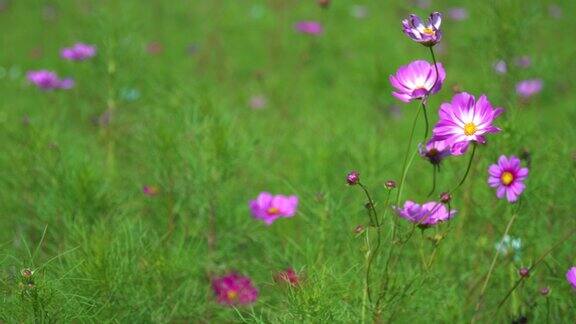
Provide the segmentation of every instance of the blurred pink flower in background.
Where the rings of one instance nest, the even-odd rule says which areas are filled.
[[[252,109],[257,110],[266,108],[267,104],[267,100],[265,96],[261,95],[255,95],[251,97],[249,101],[249,105]]]
[[[469,15],[467,9],[462,7],[456,7],[454,8],[450,8],[448,11],[448,17],[453,20],[458,21],[462,21],[468,19]]]
[[[250,278],[233,272],[224,276],[215,278],[212,281],[212,287],[219,303],[222,304],[231,306],[240,305],[244,305],[252,303],[256,301],[258,297],[259,291],[253,284]]]
[[[148,43],[146,47],[146,51],[150,54],[153,55],[157,55],[162,53],[164,49],[163,45],[159,42],[157,41],[153,41],[149,43]]]
[[[536,94],[537,94],[542,91],[543,85],[543,81],[540,79],[527,79],[529,80],[524,80],[519,82],[516,86],[516,90],[517,94],[526,99]]]
[[[312,21],[300,21],[295,24],[295,29],[299,32],[306,34],[313,35],[319,35],[323,33],[323,27],[320,22]]]
[[[505,61],[503,60],[499,60],[495,62],[493,66],[494,69],[497,74],[503,74],[507,73],[507,65]]]
[[[548,7],[549,15],[553,18],[558,19],[562,18],[563,14],[562,8],[556,4],[552,4]]]
[[[515,65],[519,67],[524,69],[530,67],[532,62],[530,56],[526,55],[522,55],[524,56],[517,57],[514,61]]]
[[[95,56],[97,51],[95,46],[87,44],[81,43],[76,43],[71,47],[63,48],[60,53],[62,58],[67,60],[78,61],[86,60]]]
[[[363,19],[367,17],[368,15],[368,9],[366,6],[362,5],[353,5],[351,8],[350,12],[351,16],[357,19]]]
[[[298,198],[295,196],[273,195],[267,192],[261,192],[255,200],[250,201],[249,206],[253,216],[254,217],[263,221],[268,225],[270,225],[277,219],[281,217],[292,217],[296,212],[298,204]]]
[[[158,194],[159,193],[159,189],[155,186],[149,185],[144,185],[142,189],[143,193],[148,196],[154,196]]]
[[[27,80],[32,84],[43,90],[65,89],[69,89],[73,88],[75,84],[74,80],[70,78],[60,79],[56,73],[52,71],[44,70],[40,70],[36,71],[29,71],[27,74]]]

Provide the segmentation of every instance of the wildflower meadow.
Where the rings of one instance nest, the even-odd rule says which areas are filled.
[[[329,0],[121,0],[0,0],[0,284],[0,323],[576,323],[576,75],[575,1]]]

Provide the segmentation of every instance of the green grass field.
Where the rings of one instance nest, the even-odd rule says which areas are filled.
[[[569,235],[576,226],[576,110],[574,40],[576,2],[503,0],[477,1],[435,0],[425,9],[410,1],[336,0],[325,10],[311,0],[117,0],[1,0],[0,16],[0,323],[116,322],[121,323],[467,323],[508,323],[526,318],[532,323],[573,323],[576,319],[576,293],[566,279],[566,271],[576,264],[576,235]],[[414,226],[392,213],[384,183],[390,179],[400,183],[411,125],[420,108],[418,101],[407,104],[394,99],[388,76],[415,59],[431,60],[427,49],[404,36],[400,22],[411,12],[425,17],[432,11],[444,12],[443,39],[435,49],[448,74],[441,91],[430,98],[428,110],[433,126],[440,104],[451,100],[455,90],[487,95],[493,104],[506,110],[496,123],[503,131],[478,148],[467,180],[453,195],[451,207],[459,211],[453,220],[422,232],[417,229],[406,243],[392,240],[392,232],[408,238]],[[453,187],[463,176],[470,153],[443,161],[435,195],[427,199],[433,181],[431,164],[417,156],[409,168],[400,200],[424,202]],[[498,199],[487,183],[487,168],[502,155],[526,156],[528,151],[530,172],[520,204]],[[263,191],[299,196],[298,214],[268,226],[252,217],[247,203]],[[233,307],[217,303],[210,281],[231,271],[250,277],[260,293],[255,303]],[[41,91],[26,81],[27,70],[49,69],[77,80],[72,90]],[[357,169],[374,199],[383,226],[355,234],[357,225],[369,227],[364,195],[358,186],[346,186],[346,173]],[[60,59],[59,50],[77,41],[97,45],[97,56],[82,63]],[[367,241],[372,253],[378,230],[383,242],[372,263],[371,286],[384,296],[378,308],[366,298]],[[483,295],[481,289],[510,218],[515,217],[508,234],[522,241],[516,252],[498,256]],[[523,101],[514,91],[517,81],[542,78],[543,92]],[[316,37],[296,32],[293,25],[302,19],[322,22],[325,33]],[[300,284],[294,287],[274,281],[274,274],[291,267],[300,275]],[[447,14],[452,7],[466,7],[469,19],[452,21]],[[422,140],[424,121],[419,118],[411,153]],[[496,74],[492,64],[501,59],[508,62],[508,73]],[[526,55],[533,61],[528,68],[517,67],[513,60]],[[528,278],[521,280],[518,269],[535,265]],[[255,96],[265,100],[265,108],[250,108]],[[155,196],[142,193],[144,185],[158,188]],[[30,279],[20,273],[26,267],[35,272]],[[546,286],[551,290],[545,297],[539,291]],[[391,191],[392,204],[399,191]]]

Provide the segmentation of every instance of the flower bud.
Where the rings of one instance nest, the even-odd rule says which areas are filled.
[[[529,274],[529,269],[525,267],[524,267],[519,270],[519,274],[520,276],[525,278],[529,277],[530,273]]]
[[[325,9],[327,9],[329,6],[331,1],[329,0],[318,0],[317,2],[319,6]]]
[[[353,232],[358,235],[362,234],[364,232],[365,228],[363,225],[359,225],[355,227]]]
[[[546,296],[550,293],[550,289],[548,287],[544,287],[540,289],[540,293],[542,296]]]
[[[359,173],[356,171],[352,171],[348,173],[346,180],[348,185],[355,185],[359,183],[360,179],[359,177]]]
[[[396,182],[393,180],[387,180],[385,183],[385,187],[389,190],[391,190],[395,188],[396,188]]]
[[[447,192],[444,192],[440,194],[440,199],[442,203],[446,204],[450,202],[452,198],[451,194]]]
[[[32,277],[33,273],[34,273],[31,269],[27,268],[21,270],[21,274],[24,278],[28,278]]]

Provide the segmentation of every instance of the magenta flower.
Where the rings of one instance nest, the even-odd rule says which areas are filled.
[[[460,155],[465,153],[470,142],[478,142],[484,144],[486,140],[484,135],[488,133],[496,133],[501,131],[499,128],[493,125],[493,121],[503,112],[503,108],[493,108],[484,94],[476,102],[475,97],[465,92],[461,92],[453,96],[451,103],[442,103],[440,109],[440,118],[433,130],[432,141],[439,141],[444,140],[451,145],[451,151],[453,155]]]
[[[524,98],[528,98],[534,95],[539,93],[542,90],[543,84],[542,80],[538,79],[531,79],[527,80],[524,80],[519,82],[516,86],[516,90],[517,94]]]
[[[62,58],[67,60],[76,61],[80,61],[88,59],[94,57],[96,54],[96,48],[94,45],[90,45],[82,43],[76,43],[71,47],[63,48],[60,53]]]
[[[489,176],[488,179],[488,183],[490,187],[497,188],[496,194],[499,199],[506,197],[508,201],[514,203],[525,189],[524,181],[528,175],[529,171],[528,168],[522,168],[520,159],[514,156],[507,157],[503,155],[499,159],[497,164],[492,164],[488,169]]]
[[[144,185],[142,189],[143,193],[148,196],[156,196],[159,192],[159,191],[158,187],[151,185]]]
[[[451,146],[445,141],[430,141],[425,145],[419,144],[418,148],[420,156],[427,159],[431,163],[434,165],[439,165],[444,158],[451,155]]]
[[[347,174],[346,181],[348,185],[355,185],[359,183],[360,179],[360,177],[359,172],[355,171],[352,171]]]
[[[567,281],[571,284],[574,289],[576,289],[576,265],[575,267],[571,267],[566,274]]]
[[[454,217],[456,210],[449,210],[442,204],[434,201],[425,203],[421,205],[411,201],[406,201],[403,208],[393,207],[397,215],[408,220],[413,223],[418,224],[421,228],[426,228],[448,220]]]
[[[271,225],[275,220],[281,217],[292,217],[296,212],[298,204],[298,198],[295,196],[273,195],[267,192],[261,192],[255,200],[250,201],[249,205],[253,216],[258,219],[263,220],[267,225]]]
[[[410,16],[402,21],[404,35],[405,34],[411,39],[425,46],[433,46],[441,40],[442,34],[440,28],[442,17],[441,13],[435,12],[429,16],[427,23],[423,23],[419,17],[413,14],[409,15]]]
[[[438,79],[436,75],[436,70],[433,65],[423,60],[416,60],[407,65],[400,67],[394,76],[392,74],[389,78],[390,82],[395,89],[392,94],[398,99],[404,102],[409,102],[416,99],[421,99],[428,95],[436,93],[440,90],[446,76],[445,71],[441,63],[437,63],[438,73]]]
[[[56,73],[52,71],[42,70],[36,71],[29,71],[27,74],[27,79],[30,83],[35,85],[39,88],[43,90],[64,89],[71,89],[74,85],[74,80],[69,78],[65,79],[60,79]]]
[[[299,32],[306,34],[313,35],[319,35],[323,33],[323,27],[320,22],[312,21],[300,21],[295,24],[295,29]]]
[[[250,278],[242,276],[233,272],[224,276],[215,278],[212,281],[212,287],[217,297],[217,301],[221,304],[233,306],[238,305],[243,305],[252,303],[256,301],[259,293],[258,289],[253,284]]]

